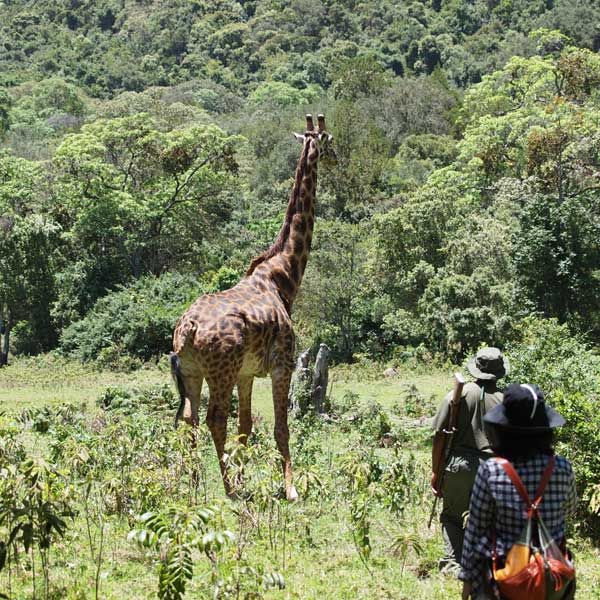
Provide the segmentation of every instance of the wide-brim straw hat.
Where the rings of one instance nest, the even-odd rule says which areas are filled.
[[[557,411],[545,403],[543,392],[537,386],[528,384],[511,384],[505,390],[502,403],[489,410],[484,417],[484,421],[489,424],[514,433],[533,434],[545,432],[565,425],[566,421]]]
[[[508,360],[497,347],[486,347],[479,350],[476,355],[469,360],[467,364],[468,371],[477,379],[494,381],[501,378],[510,372],[510,366]]]

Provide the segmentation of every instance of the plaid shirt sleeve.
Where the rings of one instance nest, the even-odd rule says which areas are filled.
[[[485,563],[485,549],[490,547],[489,540],[490,533],[494,518],[495,509],[494,500],[489,487],[489,472],[488,461],[479,467],[474,484],[470,500],[469,515],[465,534],[462,558],[461,564],[462,568],[459,574],[459,580],[477,582],[482,580]]]

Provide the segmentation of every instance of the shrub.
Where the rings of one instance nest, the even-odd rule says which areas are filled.
[[[180,509],[176,507],[169,507],[161,512],[149,512],[137,517],[139,529],[132,530],[129,534],[128,539],[135,542],[143,549],[154,551],[159,562],[158,571],[158,597],[164,600],[176,600],[184,596],[187,581],[192,579],[194,565],[193,554],[196,549],[215,562],[218,554],[229,544],[235,540],[234,534],[228,530],[222,530],[218,521],[218,513],[216,509],[208,508]]]
[[[137,388],[128,388],[120,386],[108,387],[101,395],[98,400],[98,405],[105,410],[110,411],[119,411],[125,414],[132,414],[136,412],[157,413],[163,413],[166,411],[175,411],[178,402],[171,386],[165,383]]]
[[[579,490],[586,511],[592,512],[591,499],[600,484],[600,413],[597,408],[600,397],[600,356],[594,354],[583,340],[572,335],[566,325],[560,325],[556,319],[545,320],[527,317],[518,329],[521,337],[506,349],[511,361],[512,370],[507,381],[536,383],[544,391],[547,401],[563,415],[567,422],[566,426],[557,431],[558,450],[573,463]]]
[[[411,453],[406,457],[402,456],[397,447],[394,450],[394,460],[387,466],[382,478],[382,503],[392,512],[399,516],[403,516],[407,506],[415,502],[417,497],[422,493],[424,488],[422,475],[423,471],[417,463],[415,456]]]
[[[84,318],[69,325],[61,335],[61,348],[64,353],[84,362],[101,358],[104,366],[121,366],[119,356],[126,355],[143,360],[157,358],[170,350],[173,330],[178,318],[187,307],[203,290],[199,282],[195,278],[176,273],[168,273],[158,277],[147,276],[126,287],[122,286],[97,301]]]
[[[407,416],[412,417],[420,417],[426,414],[429,407],[425,397],[413,383],[405,383],[401,386],[400,393],[400,402],[397,402],[394,407],[394,411],[399,414],[403,413]]]
[[[54,426],[74,425],[80,423],[85,410],[85,406],[79,408],[72,404],[64,404],[54,407],[48,406],[29,408],[24,409],[16,418],[16,420],[26,426],[30,426],[33,431],[40,433],[46,433]]]
[[[343,397],[339,403],[334,407],[334,411],[339,415],[342,421],[342,429],[348,431],[355,429],[359,431],[361,435],[368,439],[378,442],[386,434],[390,432],[391,428],[389,418],[386,412],[378,402],[373,400],[360,400],[358,394],[348,391]]]

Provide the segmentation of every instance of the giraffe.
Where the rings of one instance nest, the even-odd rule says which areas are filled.
[[[274,435],[281,458],[287,499],[294,502],[299,497],[293,484],[287,419],[289,384],[294,365],[295,339],[291,319],[291,310],[306,267],[314,224],[318,160],[335,161],[331,134],[325,130],[325,117],[318,114],[316,129],[311,115],[306,115],[306,133],[293,135],[303,145],[282,227],[272,246],[252,261],[244,277],[231,290],[200,296],[182,316],[175,327],[171,360],[172,371],[180,396],[180,403],[175,420],[176,427],[181,417],[194,428],[198,426],[198,413],[203,382],[208,383],[209,397],[206,419],[215,446],[226,494],[232,497],[233,491],[224,456],[230,400],[233,389],[237,384],[239,402],[239,417],[238,430],[240,441],[245,444],[252,431],[251,410],[252,385],[255,377],[271,376],[275,420]]]

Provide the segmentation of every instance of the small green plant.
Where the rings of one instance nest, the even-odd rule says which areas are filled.
[[[371,530],[370,513],[372,497],[368,487],[355,494],[352,498],[350,504],[350,521],[353,540],[356,550],[362,562],[370,573],[369,561],[372,549],[371,542]]]
[[[397,448],[395,448],[395,457],[393,461],[386,469],[382,477],[382,484],[380,493],[383,504],[393,513],[399,516],[404,514],[407,504],[417,496],[419,475],[414,455],[411,453],[405,458],[400,455]]]
[[[409,551],[412,548],[417,557],[421,557],[424,551],[419,534],[415,532],[408,532],[404,531],[395,538],[392,544],[392,550],[395,555],[399,556],[402,562],[401,575],[404,573],[404,570]]]
[[[94,565],[94,598],[98,600],[100,588],[100,574],[103,563],[105,547],[105,539],[107,527],[106,516],[104,509],[105,505],[104,497],[103,482],[95,480],[92,474],[89,474],[84,486],[84,490],[82,495],[83,505],[83,514],[85,521],[85,528],[90,556],[91,560]]]
[[[371,574],[369,563],[372,549],[371,540],[371,512],[377,493],[377,487],[376,483],[381,477],[382,468],[372,449],[367,451],[363,450],[358,453],[350,453],[343,457],[341,463],[342,471],[348,479],[351,494],[349,507],[351,531],[354,545],[361,561]]]
[[[283,575],[277,571],[269,572],[265,572],[264,569],[250,565],[244,560],[235,562],[228,571],[227,575],[219,579],[215,584],[213,597],[217,600],[235,599],[236,600],[240,598],[258,600],[264,597],[263,592],[272,589],[277,589],[281,590],[285,589],[285,581]]]
[[[76,423],[81,419],[82,411],[72,404],[66,404],[55,407],[48,406],[31,408],[27,408],[21,411],[16,420],[24,425],[29,426],[37,433],[47,433],[51,427]]]
[[[318,461],[322,454],[323,436],[328,434],[324,430],[326,426],[322,418],[314,413],[310,412],[295,420],[292,423],[291,429],[295,451],[295,463],[310,466],[314,465]]]
[[[188,581],[192,579],[194,571],[193,550],[200,550],[209,560],[213,569],[213,579],[218,582],[217,569],[218,555],[225,546],[235,540],[234,534],[228,530],[218,527],[218,511],[214,508],[188,508],[170,507],[157,513],[149,512],[138,517],[139,528],[130,532],[127,538],[143,548],[153,551],[159,560],[158,579],[158,595],[161,600],[177,600],[183,597]]]
[[[32,571],[32,597],[37,598],[37,583],[36,564],[38,557],[41,564],[44,597],[48,599],[50,591],[50,555],[55,541],[64,536],[67,527],[66,518],[74,516],[64,485],[63,474],[53,466],[42,460],[28,458],[18,465],[9,465],[3,471],[4,475],[0,480],[0,529],[6,532],[7,536],[0,544],[0,570],[6,566],[11,569],[11,560],[16,560],[21,549],[30,556]]]
[[[426,407],[426,399],[419,391],[417,387],[412,383],[406,383],[401,386],[400,395],[400,400],[394,407],[395,412],[401,415],[403,414],[410,417],[420,417],[425,413]]]
[[[349,431],[356,430],[368,440],[379,442],[385,435],[391,431],[391,426],[388,414],[378,402],[373,400],[360,400],[358,394],[350,391],[344,395],[339,403],[334,406],[334,410],[339,416],[343,430]]]

